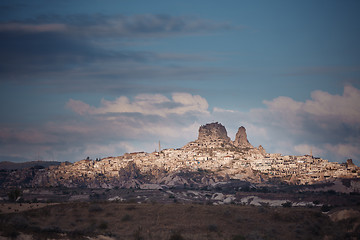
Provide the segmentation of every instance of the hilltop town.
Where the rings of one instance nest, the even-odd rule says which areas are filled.
[[[350,158],[344,165],[309,155],[299,156],[283,156],[279,154],[267,153],[262,146],[254,147],[248,141],[245,127],[239,128],[234,141],[230,139],[224,126],[217,122],[200,126],[197,139],[178,149],[163,149],[150,153],[142,152],[128,153],[121,156],[93,160],[86,159],[73,163],[64,162],[59,165],[37,170],[31,173],[18,171],[7,177],[3,182],[3,187],[10,186],[24,185],[28,187],[36,187],[63,186],[67,187],[110,188],[116,187],[127,188],[153,188],[161,185],[172,186],[207,186],[221,182],[232,180],[239,180],[254,183],[282,183],[298,185],[308,185],[323,182],[330,182],[340,178],[360,178],[360,168],[353,164]]]
[[[279,154],[267,153],[262,146],[254,147],[248,140],[245,127],[239,127],[234,140],[230,139],[224,126],[216,122],[200,126],[197,139],[177,149],[159,149],[151,153],[142,152],[128,153],[121,156],[93,160],[88,158],[74,163],[64,162],[47,163],[43,167],[41,162],[13,165],[8,162],[0,172],[0,214],[15,218],[8,220],[4,216],[0,230],[0,235],[13,238],[19,231],[35,236],[31,239],[46,239],[37,236],[51,233],[54,239],[71,239],[75,236],[85,237],[103,234],[112,239],[122,236],[134,237],[129,232],[138,233],[142,228],[133,228],[139,224],[146,227],[150,222],[159,232],[159,210],[166,209],[161,213],[162,217],[168,214],[165,222],[169,224],[169,219],[182,219],[185,227],[195,217],[194,210],[201,208],[203,212],[214,212],[218,214],[210,218],[198,213],[197,217],[202,218],[196,229],[211,229],[210,233],[217,234],[211,239],[218,239],[220,232],[213,223],[213,219],[217,218],[219,223],[232,217],[240,220],[226,220],[225,227],[235,223],[236,227],[248,224],[244,229],[250,228],[266,219],[282,226],[287,222],[291,228],[307,214],[311,214],[311,223],[307,220],[297,226],[311,226],[319,223],[319,216],[328,221],[325,225],[327,235],[330,229],[341,232],[339,239],[347,239],[342,236],[358,236],[359,230],[360,213],[357,209],[360,204],[360,169],[349,160],[342,164],[332,162],[309,155],[301,156],[283,156]],[[311,228],[300,232],[309,232],[309,239],[318,238],[319,232]],[[189,213],[189,219],[183,220],[184,211]],[[197,238],[173,238],[168,237],[164,239],[199,239]],[[113,228],[116,221],[120,227],[128,224],[126,228],[119,227]],[[200,225],[208,219],[208,227]],[[282,233],[278,233],[277,239],[281,239]],[[99,220],[95,228],[94,219]],[[43,222],[50,224],[44,228]],[[207,231],[205,240],[210,236]],[[228,236],[224,239],[236,239]],[[284,239],[293,239],[294,235]],[[149,220],[143,221],[147,215]],[[249,211],[246,216],[243,211]],[[322,213],[329,214],[330,218]],[[294,214],[298,216],[295,221]],[[339,223],[345,224],[339,227]],[[149,217],[150,212],[154,213]]]

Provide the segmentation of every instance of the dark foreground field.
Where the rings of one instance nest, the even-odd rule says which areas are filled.
[[[137,240],[144,239],[165,240],[196,239],[224,239],[229,240],[252,239],[360,239],[360,219],[358,209],[348,210],[340,209],[334,209],[329,214],[322,213],[320,208],[279,207],[275,208],[232,205],[223,205],[219,206],[184,204],[167,204],[105,203],[93,203],[83,202],[81,203],[66,203],[15,213],[4,213],[0,215],[0,235],[9,239],[132,239]]]

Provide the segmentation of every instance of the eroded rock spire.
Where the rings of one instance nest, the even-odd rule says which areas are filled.
[[[249,142],[247,138],[246,130],[245,127],[241,126],[236,134],[235,139],[233,143],[236,147],[245,148],[253,148],[253,147]]]

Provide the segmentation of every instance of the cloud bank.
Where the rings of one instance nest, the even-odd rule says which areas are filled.
[[[137,41],[168,38],[176,36],[196,35],[234,29],[229,23],[218,22],[202,19],[182,16],[160,15],[155,14],[126,16],[122,15],[110,16],[97,14],[95,15],[76,15],[62,16],[56,15],[42,16],[24,21],[0,22],[0,82],[9,82],[34,83],[68,87],[75,85],[84,86],[84,82],[92,81],[97,85],[100,76],[103,81],[116,79],[122,82],[152,76],[159,78],[162,74],[171,74],[177,76],[194,75],[198,72],[211,72],[211,69],[194,68],[186,65],[186,61],[203,61],[204,59],[198,56],[173,53],[160,53],[153,51],[129,50],[128,44],[133,44]],[[163,61],[182,63],[174,68],[153,65]],[[72,84],[64,79],[71,79]]]
[[[310,152],[311,147],[319,154],[325,154],[328,158],[340,160],[347,158],[352,158],[359,159],[360,135],[360,98],[360,90],[351,86],[345,86],[344,91],[342,95],[333,95],[329,93],[321,91],[314,91],[311,95],[311,99],[304,102],[299,102],[287,97],[279,97],[269,101],[263,101],[267,108],[254,110],[250,113],[257,124],[261,124],[265,126],[269,129],[274,128],[276,131],[283,132],[280,137],[289,139],[294,146],[295,152],[304,154]],[[304,145],[308,145],[308,152],[305,151]]]

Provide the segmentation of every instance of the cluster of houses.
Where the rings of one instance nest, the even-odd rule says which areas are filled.
[[[51,167],[47,174],[47,181],[55,183],[61,179],[68,181],[77,181],[80,179],[91,180],[105,178],[115,179],[119,177],[121,169],[126,169],[129,164],[135,164],[141,173],[147,173],[155,170],[159,170],[166,173],[174,173],[182,171],[193,171],[204,170],[235,179],[239,179],[246,180],[249,174],[260,174],[266,179],[277,178],[289,183],[296,184],[312,184],[321,181],[331,180],[335,178],[356,178],[360,177],[360,169],[349,160],[346,164],[341,164],[314,157],[309,155],[301,156],[283,156],[280,154],[273,154],[265,153],[257,148],[242,149],[238,148],[227,148],[215,147],[211,148],[195,145],[193,143],[179,149],[167,149],[150,153],[140,152],[130,153],[117,157],[109,157],[97,160],[92,160],[88,159],[79,161],[72,164],[67,163],[63,163],[59,166]]]

